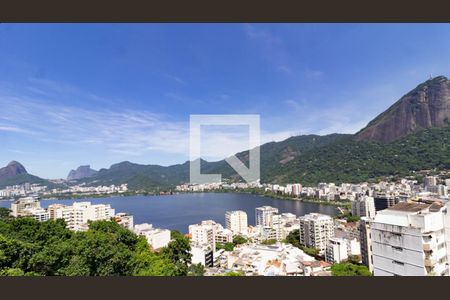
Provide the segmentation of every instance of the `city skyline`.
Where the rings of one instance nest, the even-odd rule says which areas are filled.
[[[450,27],[446,24],[218,24],[211,25],[193,24],[66,24],[62,25],[40,24],[0,24],[0,102],[5,112],[0,117],[0,139],[3,145],[0,155],[0,166],[16,159],[24,164],[29,173],[48,178],[65,178],[69,170],[88,163],[97,170],[125,160],[143,164],[171,165],[187,161],[188,120],[190,114],[225,114],[248,113],[261,115],[262,143],[281,140],[301,134],[355,133],[411,89],[432,75],[447,75],[450,63],[445,56],[434,55],[450,51],[450,42],[439,37],[449,33]],[[238,128],[216,140],[215,130],[207,132],[206,152],[214,159],[226,143],[231,154],[240,150],[232,141],[246,135]]]

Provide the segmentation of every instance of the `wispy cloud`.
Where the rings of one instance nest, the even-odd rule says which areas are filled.
[[[130,110],[114,111],[105,109],[95,111],[72,106],[49,104],[35,99],[0,96],[0,104],[8,113],[8,117],[2,116],[2,124],[0,130],[7,130],[15,133],[26,134],[28,139],[53,144],[67,145],[75,149],[81,146],[97,146],[102,148],[106,155],[113,154],[125,156],[132,160],[133,156],[162,153],[169,154],[177,154],[183,157],[188,157],[189,133],[189,126],[188,121],[173,121],[166,115],[145,111]],[[202,138],[202,156],[207,159],[218,160],[248,149],[248,129],[231,130],[226,127],[219,127]],[[288,131],[263,132],[261,138],[262,143],[282,140],[294,134]]]
[[[324,76],[324,72],[319,70],[306,69],[304,72],[305,77],[309,79],[318,79],[323,77]]]
[[[306,107],[306,100],[304,99],[297,100],[291,99],[289,99],[283,102],[289,107],[289,108],[294,110],[295,111],[304,111]]]
[[[273,45],[278,45],[282,43],[281,39],[270,32],[270,31],[262,29],[260,27],[253,25],[249,24],[245,24],[244,27],[244,31],[249,38],[251,39],[263,41],[265,43]]]
[[[174,81],[179,84],[183,85],[187,85],[187,82],[181,78],[180,77],[168,74],[167,73],[166,77],[173,80]]]
[[[26,134],[32,133],[31,131],[27,130],[14,126],[6,126],[0,125],[0,131],[10,132],[21,133],[28,133]]]

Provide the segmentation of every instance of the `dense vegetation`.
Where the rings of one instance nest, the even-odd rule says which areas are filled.
[[[64,187],[64,186],[59,184],[55,184],[49,181],[33,175],[29,174],[20,174],[18,175],[13,177],[7,178],[0,180],[0,189],[2,189],[8,186],[25,184],[26,183],[43,185],[48,186],[49,189]]]
[[[344,262],[346,263],[333,264],[331,267],[331,271],[333,276],[372,276],[371,272],[370,272],[366,266],[356,264],[348,262]]]
[[[72,276],[111,276],[124,275],[147,276],[169,276],[202,275],[204,271],[202,267],[197,265],[190,265],[191,259],[189,241],[179,232],[172,232],[172,241],[158,253],[151,251],[146,239],[135,234],[112,221],[98,221],[90,223],[89,229],[85,232],[74,232],[67,229],[64,220],[40,222],[30,218],[10,218],[8,209],[0,209],[0,275],[49,275]]]
[[[320,182],[360,182],[387,176],[404,176],[411,175],[411,171],[425,169],[450,169],[450,128],[438,129],[434,128],[423,130],[391,143],[359,142],[350,137],[345,137],[335,142],[302,154],[294,160],[285,166],[277,169],[272,173],[267,173],[262,169],[263,182],[300,182],[306,185],[314,185]]]

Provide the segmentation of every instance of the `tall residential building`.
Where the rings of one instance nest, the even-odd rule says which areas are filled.
[[[375,218],[371,224],[371,230],[374,272],[374,276],[420,276],[429,275],[444,276],[449,274],[448,266],[447,247],[445,237],[445,229],[444,222],[447,216],[444,211],[444,207],[439,203],[428,204],[422,203],[411,203],[403,202],[385,210],[378,212]]]
[[[74,202],[72,206],[62,206],[59,204],[54,205],[50,205],[48,209],[53,219],[64,219],[66,223],[68,228],[75,231],[84,231],[88,229],[88,221],[110,220],[115,214],[115,210],[108,204],[100,204],[92,205],[91,202]]]
[[[273,223],[272,219],[273,215],[278,214],[278,209],[270,206],[262,206],[264,207],[259,207],[255,209],[255,214],[256,226],[271,227],[272,227]]]
[[[375,207],[375,208],[377,212],[388,208],[394,206],[396,203],[396,201],[394,197],[389,195],[383,194],[379,194],[374,197]]]
[[[246,212],[242,211],[227,211],[225,215],[225,218],[226,228],[230,230],[235,234],[241,235],[245,235],[245,237],[248,233],[248,221]]]
[[[217,223],[211,220],[206,220],[208,221],[203,221],[199,224],[189,225],[189,234],[191,235],[191,239],[192,243],[200,245],[210,245],[212,250],[215,251],[216,247],[216,232],[219,228]]]
[[[332,237],[334,238],[330,238],[327,244],[325,257],[327,262],[334,263],[339,263],[343,261],[348,259],[348,252],[347,241],[341,238]]]
[[[354,216],[363,217],[374,218],[375,216],[375,205],[374,198],[372,197],[366,196],[362,196],[352,202],[352,215]]]
[[[362,264],[366,266],[369,270],[371,272],[373,272],[373,258],[372,253],[371,236],[370,219],[366,217],[362,217],[359,222],[360,243],[361,251],[361,256]]]
[[[330,216],[322,214],[316,213],[311,213],[306,215],[299,218],[300,226],[300,243],[307,247],[319,249],[321,253],[325,253],[327,243],[330,238],[334,236],[333,220]]]

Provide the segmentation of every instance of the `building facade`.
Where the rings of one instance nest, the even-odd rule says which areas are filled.
[[[72,206],[65,206],[58,204],[54,205],[50,205],[48,209],[50,215],[52,219],[64,219],[66,223],[68,228],[75,231],[86,231],[88,228],[88,221],[110,220],[115,214],[115,210],[108,204],[100,204],[92,205],[91,202],[74,202]]]
[[[152,224],[145,223],[141,224],[134,225],[134,232],[139,235],[144,236],[147,240],[148,244],[152,247],[153,250],[157,250],[168,245],[171,239],[171,235],[170,230],[166,229],[153,228]]]
[[[373,197],[367,196],[362,196],[352,202],[352,215],[354,216],[363,217],[374,218],[376,210],[375,209],[375,202]]]
[[[341,238],[340,238],[332,237],[334,238],[330,238],[327,244],[325,257],[327,262],[334,263],[339,263],[348,259],[348,254],[347,241]]]
[[[439,203],[428,204],[422,203],[409,203],[403,202],[385,210],[378,212],[374,220],[370,223],[372,244],[374,276],[421,276],[430,275],[441,276],[448,275],[448,259],[447,246],[445,238],[445,227],[444,222],[446,218],[446,214],[443,206]]]
[[[262,206],[264,207],[259,207],[255,209],[255,216],[256,226],[270,227],[270,229],[273,225],[273,215],[278,214],[278,209],[270,206]]]
[[[372,251],[371,238],[370,219],[366,217],[362,217],[359,222],[360,241],[361,253],[361,258],[362,264],[366,266],[369,270],[371,272],[373,272],[373,260]]]
[[[242,211],[227,211],[225,215],[225,218],[226,228],[232,231],[234,233],[232,234],[241,235],[245,235],[245,237],[248,233],[248,220],[246,212]]]
[[[306,215],[299,218],[300,228],[300,243],[307,247],[319,249],[321,253],[325,253],[327,245],[328,240],[334,236],[333,220],[330,216],[322,214],[316,213],[311,213]]]

